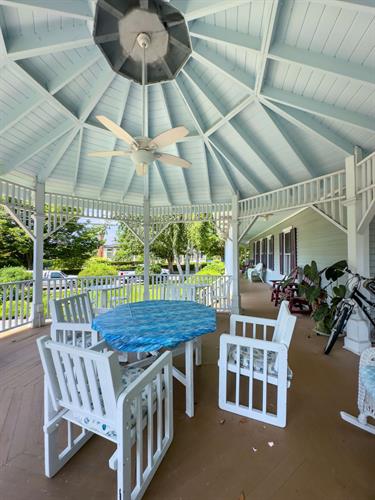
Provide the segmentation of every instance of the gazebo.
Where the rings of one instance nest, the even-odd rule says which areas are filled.
[[[373,277],[375,249],[375,59],[375,6],[373,0],[170,0],[0,0],[0,203],[34,242],[33,281],[0,285],[0,293],[22,303],[20,310],[3,313],[0,332],[32,322],[32,327],[42,327],[50,312],[43,306],[43,292],[47,286],[50,298],[76,284],[69,280],[58,286],[43,278],[43,241],[70,220],[90,217],[124,222],[144,245],[144,300],[149,299],[153,289],[170,278],[150,275],[149,246],[171,222],[213,221],[225,240],[226,275],[218,279],[216,309],[237,314],[241,311],[239,245],[249,246],[253,262],[261,261],[269,274],[264,277],[269,283],[290,271],[290,258],[284,248],[286,240],[273,238],[296,226],[295,217],[301,217],[301,228],[309,224],[307,214],[324,224],[324,231],[309,236],[300,231],[293,258],[305,264],[311,255],[297,245],[313,248],[312,239],[333,263],[337,253],[346,258],[351,271]],[[124,151],[125,143],[97,119],[102,115],[135,138],[154,138],[170,128],[185,126],[189,133],[163,149],[164,153],[186,159],[191,168],[172,167],[159,155],[147,163],[142,176],[130,156],[89,156],[93,151]],[[350,320],[346,347],[357,354],[370,345],[369,324],[361,317]],[[139,33],[150,33],[151,47],[146,60],[147,84],[142,94],[142,67],[134,40]],[[88,285],[113,282],[104,277],[84,283]],[[124,286],[139,287],[139,282],[128,280]]]

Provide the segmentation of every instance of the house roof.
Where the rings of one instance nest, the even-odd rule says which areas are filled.
[[[150,138],[173,126],[184,125],[189,129],[189,136],[165,151],[184,157],[193,163],[191,169],[183,170],[154,162],[149,171],[151,205],[184,204],[229,201],[235,191],[243,198],[341,169],[356,144],[366,152],[375,150],[375,3],[371,0],[272,1],[226,0],[172,0],[172,4],[184,14],[191,35],[192,55],[174,81],[148,86],[149,133]],[[95,3],[90,0],[0,0],[0,176],[23,185],[33,186],[36,176],[45,181],[49,191],[137,204],[143,203],[143,178],[136,176],[132,162],[126,158],[89,158],[88,151],[126,148],[94,118],[99,114],[106,115],[137,137],[141,130],[141,87],[114,72],[94,42],[92,34]]]

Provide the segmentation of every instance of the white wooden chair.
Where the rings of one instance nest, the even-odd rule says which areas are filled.
[[[259,277],[264,284],[263,272],[264,274],[263,263],[259,262],[254,268],[249,268],[247,272],[248,280],[249,278],[250,282],[254,281],[251,279],[254,277]]]
[[[52,478],[65,464],[87,441],[94,433],[116,444],[116,451],[109,460],[109,467],[117,471],[117,500],[140,500],[143,495],[173,439],[173,414],[172,357],[170,352],[166,352],[144,371],[130,367],[124,374],[118,362],[116,353],[107,350],[103,341],[89,349],[84,349],[52,341],[47,336],[37,339],[38,347],[45,375],[45,406],[44,429],[45,451],[45,475]],[[63,451],[59,449],[58,429],[65,420],[67,424],[67,443]],[[80,434],[74,438],[74,426],[81,428]]]
[[[94,314],[88,293],[72,295],[61,299],[50,301],[50,307],[52,323],[51,326],[51,337],[54,341],[85,348],[95,345],[99,342],[99,334],[91,326]]]
[[[288,304],[285,300],[281,305],[277,320],[237,315],[232,315],[230,319],[230,335],[222,334],[220,338],[219,381],[219,407],[225,410],[277,426],[286,427],[287,391],[293,374],[288,367],[288,351],[297,318],[289,313]],[[234,397],[230,397],[230,388],[228,373],[235,374]],[[271,401],[269,397],[271,392],[270,386],[274,386],[276,390],[275,402]],[[261,392],[257,395],[255,380],[259,381],[261,386]],[[241,330],[241,336],[236,334],[238,324],[242,325]],[[272,341],[266,339],[273,329]],[[242,388],[247,387],[245,396]],[[245,382],[247,378],[247,386]]]
[[[340,412],[341,418],[346,421],[370,433],[375,434],[375,425],[368,423],[368,416],[375,420],[375,348],[368,348],[362,352],[360,357],[359,372],[358,397],[358,403],[359,415],[355,417],[345,412]]]

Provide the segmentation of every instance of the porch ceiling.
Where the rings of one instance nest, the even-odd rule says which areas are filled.
[[[343,167],[345,159],[357,144],[367,151],[375,150],[375,6],[372,0],[269,1],[229,0],[172,0],[172,4],[184,14],[190,31],[193,50],[191,57],[174,82],[153,85],[148,88],[150,137],[174,126],[185,124],[191,135],[169,151],[192,161],[192,169],[184,171],[155,162],[149,171],[151,205],[184,204],[230,201],[233,192],[237,190],[242,198],[331,172]],[[103,159],[86,157],[88,151],[120,148],[124,146],[97,122],[95,115],[103,113],[134,135],[141,135],[141,91],[138,85],[114,73],[93,41],[92,32],[95,1],[88,0],[0,0],[0,174],[3,178],[32,187],[36,176],[46,180],[48,191],[134,204],[143,204],[143,179],[136,176],[131,161],[124,158]]]
[[[257,236],[269,230],[286,219],[287,219],[298,213],[301,209],[293,209],[291,210],[284,210],[268,216],[262,216],[258,217],[254,223],[244,236],[241,242],[243,244],[247,244],[253,239]],[[307,208],[303,208],[304,211]]]

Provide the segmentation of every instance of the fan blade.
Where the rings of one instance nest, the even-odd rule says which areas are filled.
[[[86,155],[89,157],[123,157],[131,155],[131,151],[98,151],[96,152],[91,152]]]
[[[147,172],[147,164],[143,163],[137,163],[136,165],[135,163],[136,172],[138,176],[145,176]]]
[[[137,141],[127,132],[125,130],[108,118],[102,115],[98,115],[97,117],[96,115],[97,120],[101,123],[117,137],[125,142],[130,145],[138,145]]]
[[[191,162],[188,161],[184,159],[173,155],[167,154],[161,154],[156,158],[163,163],[181,167],[183,168],[187,168],[191,167]]]
[[[160,134],[150,141],[149,146],[157,148],[157,149],[165,147],[175,143],[180,139],[186,136],[189,132],[187,128],[183,126],[179,126],[168,130]]]

